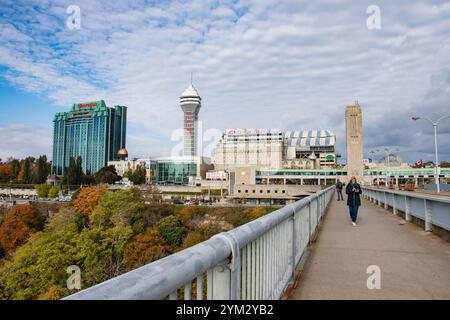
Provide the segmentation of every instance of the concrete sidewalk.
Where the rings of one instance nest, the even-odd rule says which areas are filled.
[[[357,227],[352,227],[345,201],[337,201],[335,196],[322,225],[316,243],[302,273],[299,285],[291,294],[290,299],[450,299],[450,243],[449,243],[411,223],[400,224],[401,218],[365,200],[360,209]],[[378,265],[381,270],[381,289],[368,289],[366,283],[369,275],[366,271],[369,265]]]

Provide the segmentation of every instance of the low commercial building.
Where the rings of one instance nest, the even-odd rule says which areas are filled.
[[[138,166],[145,167],[146,173],[146,183],[151,184],[154,180],[155,182],[157,165],[156,161],[147,158],[137,159],[137,158],[129,160],[123,157],[125,159],[114,161],[108,161],[108,165],[114,166],[118,175],[122,177],[126,176],[126,174],[130,172],[134,172]]]
[[[206,172],[213,169],[210,158],[199,156],[179,156],[177,157],[162,157],[153,159],[156,163],[156,183],[161,184],[187,184],[197,177],[206,178]]]
[[[310,195],[316,192],[322,188],[320,184],[312,184],[308,185],[298,184],[287,184],[287,181],[282,179],[281,184],[276,174],[278,170],[268,170],[268,172],[263,172],[253,167],[242,167],[236,168],[229,172],[229,196],[234,202],[251,204],[278,205],[282,205],[294,202],[302,198]],[[269,172],[274,174],[273,178],[269,177]]]

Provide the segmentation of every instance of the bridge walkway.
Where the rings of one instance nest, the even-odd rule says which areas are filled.
[[[290,299],[450,299],[450,243],[429,232],[409,222],[404,223],[402,218],[364,199],[359,214],[358,226],[352,227],[345,201],[337,201],[335,196],[321,227],[318,238],[302,272],[299,284],[290,295]],[[379,266],[381,273],[381,289],[368,289],[367,280],[369,276],[366,269],[371,265]]]

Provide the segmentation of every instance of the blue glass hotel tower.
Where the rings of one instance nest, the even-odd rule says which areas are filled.
[[[52,174],[58,176],[63,175],[69,164],[70,158],[81,156],[83,172],[94,174],[100,169],[106,165],[108,161],[119,160],[118,151],[126,146],[126,131],[127,107],[123,106],[116,106],[112,108],[107,107],[104,101],[100,101],[74,104],[69,112],[64,112],[56,113],[54,120],[53,145]]]

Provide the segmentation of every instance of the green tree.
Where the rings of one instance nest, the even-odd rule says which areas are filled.
[[[47,158],[44,154],[44,156],[40,156],[35,162],[35,170],[33,175],[32,182],[36,184],[41,184],[45,182],[49,174],[50,170],[50,166],[48,162],[47,163]]]
[[[12,174],[11,172],[12,179],[17,179],[18,176],[21,169],[20,162],[19,160],[15,159],[14,159],[10,161],[10,163],[12,170]]]
[[[90,216],[90,219],[93,225],[106,227],[117,226],[130,226],[138,223],[142,228],[142,219],[144,207],[144,202],[136,192],[132,189],[120,190],[114,192],[110,191],[105,192],[101,197],[99,203],[92,212]]]
[[[51,187],[49,184],[44,183],[42,184],[35,185],[35,189],[39,198],[47,198],[49,193],[49,191]]]
[[[76,157],[78,158],[71,157],[69,161],[69,165],[66,171],[65,180],[65,182],[69,185],[80,185],[82,182],[83,173],[82,168],[82,160],[80,156]]]
[[[31,169],[32,159],[29,157],[27,157],[23,162],[22,168],[23,172],[23,177],[22,179],[23,183],[27,184],[32,182],[32,178]]]
[[[146,171],[145,166],[138,165],[134,171],[129,175],[129,179],[136,185],[144,184],[146,179]]]
[[[110,184],[114,184],[115,182],[120,180],[120,178],[117,174],[115,167],[111,165],[112,166],[106,166],[100,169],[95,175],[95,180],[98,184],[105,183]]]
[[[55,186],[53,186],[49,189],[48,193],[48,197],[53,199],[58,197],[59,193],[59,189]]]
[[[159,232],[164,239],[169,245],[174,246],[179,246],[182,242],[184,236],[186,232],[186,229],[179,218],[175,216],[168,216],[161,219],[156,225]]]

